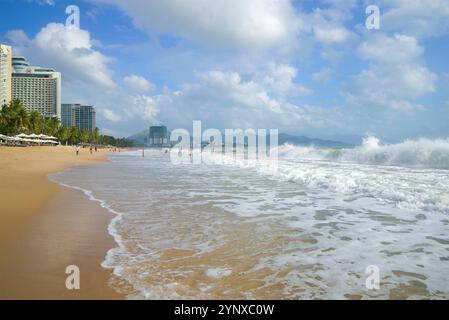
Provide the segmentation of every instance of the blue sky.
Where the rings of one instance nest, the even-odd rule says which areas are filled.
[[[125,0],[1,0],[0,5],[0,42],[12,45],[16,55],[25,55],[32,64],[55,68],[63,73],[63,101],[91,104],[97,108],[99,126],[104,133],[125,136],[141,131],[151,124],[164,123],[170,128],[191,128],[192,120],[202,120],[204,128],[278,128],[282,132],[351,141],[367,135],[374,135],[387,142],[424,137],[449,137],[449,63],[447,57],[449,50],[449,1],[443,0],[323,0],[319,1],[305,0],[193,0],[189,1]],[[368,30],[365,26],[366,6],[376,4],[381,11],[380,30]],[[75,4],[80,8],[81,29],[66,28],[65,7]]]

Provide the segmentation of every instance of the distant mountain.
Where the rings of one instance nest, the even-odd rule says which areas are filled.
[[[307,136],[295,136],[281,133],[279,136],[279,145],[288,144],[304,146],[314,146],[320,148],[341,148],[351,146],[346,143],[338,141],[327,140],[305,137]],[[129,140],[133,141],[135,146],[140,146],[147,145],[149,133],[149,129],[146,129],[127,138]]]
[[[140,146],[147,145],[148,141],[149,133],[149,129],[147,129],[143,131],[135,134],[127,138],[127,139],[132,141],[134,144],[134,146]]]

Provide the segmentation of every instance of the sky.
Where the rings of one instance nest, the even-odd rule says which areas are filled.
[[[362,137],[374,135],[385,142],[396,142],[408,139],[449,137],[449,1],[443,0],[138,0],[0,0],[0,43],[13,45],[13,54],[25,56],[32,65],[55,68],[63,74],[63,102],[94,105],[97,111],[97,124],[103,133],[118,136],[129,136],[155,124],[166,124],[170,129],[183,128],[191,131],[193,120],[201,120],[204,128],[278,129],[283,133],[338,140],[354,143]],[[368,29],[366,7],[376,5],[380,10],[380,29]],[[80,11],[80,28],[66,26],[68,5],[77,5]]]

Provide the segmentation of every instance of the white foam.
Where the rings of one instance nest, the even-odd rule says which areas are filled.
[[[218,166],[172,166],[167,157],[154,152],[144,160],[139,153],[123,156],[112,156],[113,163],[102,170],[86,170],[75,168],[73,173],[67,172],[59,180],[84,187],[70,187],[83,191],[88,197],[117,215],[108,229],[120,246],[109,251],[103,266],[113,269],[114,274],[130,283],[143,299],[206,298],[216,288],[213,280],[208,286],[200,285],[197,290],[183,284],[181,279],[188,278],[198,269],[207,277],[218,279],[229,277],[233,272],[231,268],[191,265],[173,268],[163,265],[163,253],[170,249],[192,250],[198,257],[215,250],[221,250],[235,234],[225,235],[226,226],[232,228],[234,224],[247,223],[254,227],[254,234],[244,235],[251,240],[240,245],[241,259],[254,258],[255,269],[271,269],[273,273],[260,280],[267,284],[280,283],[285,284],[285,298],[341,298],[348,293],[359,293],[369,298],[371,294],[363,291],[365,267],[372,264],[378,265],[387,281],[379,295],[388,298],[389,291],[399,284],[408,284],[409,276],[397,277],[392,270],[403,270],[426,276],[424,282],[430,293],[428,297],[449,296],[444,270],[447,245],[448,224],[443,222],[449,212],[449,171],[429,168],[422,164],[414,168],[403,166],[389,166],[393,161],[383,161],[388,158],[407,159],[411,155],[404,151],[412,145],[419,149],[443,150],[446,142],[428,144],[423,142],[386,146],[373,137],[356,149],[336,150],[281,146],[279,170],[271,170],[270,165],[249,167],[243,162],[231,162]],[[294,270],[286,274],[281,272],[288,267]],[[248,291],[245,295],[252,298],[254,292]],[[386,154],[390,156],[380,157],[375,154]]]
[[[207,269],[205,273],[207,277],[218,279],[227,277],[231,275],[232,274],[232,270],[223,268],[210,268],[212,269]]]
[[[97,198],[93,195],[93,191],[85,189],[80,187],[67,184],[62,182],[55,178],[56,174],[49,177],[50,180],[59,184],[62,186],[83,192],[87,197],[90,201],[99,202],[100,206],[115,215],[115,216],[111,221],[108,226],[108,231],[118,245],[120,249],[125,250],[124,242],[121,236],[117,231],[116,226],[123,216],[123,214],[114,210],[108,205],[106,201]],[[102,263],[101,266],[107,269],[114,269],[114,274],[121,276],[120,268],[115,267],[112,262],[113,248],[107,252],[105,259]]]
[[[366,137],[361,146],[351,149],[320,149],[312,147],[304,147],[288,145],[279,146],[279,154],[281,158],[293,160],[301,159],[308,159],[323,160],[341,162],[350,162],[364,164],[370,164],[385,165],[432,168],[437,169],[449,169],[449,139],[438,139],[432,140],[428,139],[408,140],[395,144],[382,144],[378,138],[374,137]]]

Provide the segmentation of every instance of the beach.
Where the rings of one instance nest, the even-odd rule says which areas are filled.
[[[286,145],[279,147],[276,171],[269,160],[262,160],[253,168],[238,158],[227,164],[199,165],[173,163],[169,155],[157,149],[148,150],[143,158],[140,150],[117,153],[91,155],[85,149],[78,158],[72,148],[54,148],[0,149],[1,208],[0,269],[0,299],[61,299],[262,299],[445,299],[449,297],[447,274],[449,221],[448,215],[449,163],[437,153],[431,151],[427,157],[410,157],[408,150],[441,150],[438,142],[417,141],[377,147],[374,151],[367,145],[339,151]],[[81,274],[81,291],[65,290],[66,268],[69,264],[79,266]],[[379,275],[379,289],[373,290],[367,285],[368,273],[371,269]],[[444,150],[449,150],[449,143],[444,143]]]
[[[430,153],[428,158],[410,158],[401,154],[410,147],[408,143],[371,149],[365,145],[337,153],[332,149],[317,149],[286,145],[280,147],[277,172],[268,160],[251,167],[238,159],[230,164],[205,165],[173,164],[169,155],[156,149],[147,151],[144,158],[138,150],[108,155],[109,165],[79,166],[50,176],[51,180],[79,188],[110,211],[119,214],[120,219],[115,219],[108,228],[118,244],[108,254],[103,265],[113,269],[120,283],[113,277],[110,287],[122,292],[124,282],[136,291],[126,295],[131,299],[347,299],[444,299],[448,298],[447,262],[449,222],[447,218],[449,199],[447,195],[449,176],[445,160]],[[379,270],[379,290],[371,290],[367,285],[367,270]],[[433,142],[416,141],[411,150],[434,148]],[[392,161],[379,155],[392,155]]]
[[[48,179],[49,174],[59,172],[73,166],[106,162],[107,158],[103,151],[91,155],[88,149],[82,150],[80,156],[76,157],[74,147],[48,147],[6,148],[0,147],[0,299],[122,299],[123,297],[110,288],[107,283],[111,275],[110,271],[101,267],[108,250],[116,246],[114,239],[107,233],[107,227],[114,216],[97,203],[88,200],[82,192],[62,187]],[[66,289],[65,282],[68,276],[65,272],[68,265],[77,265],[80,269],[81,289],[71,291]]]

